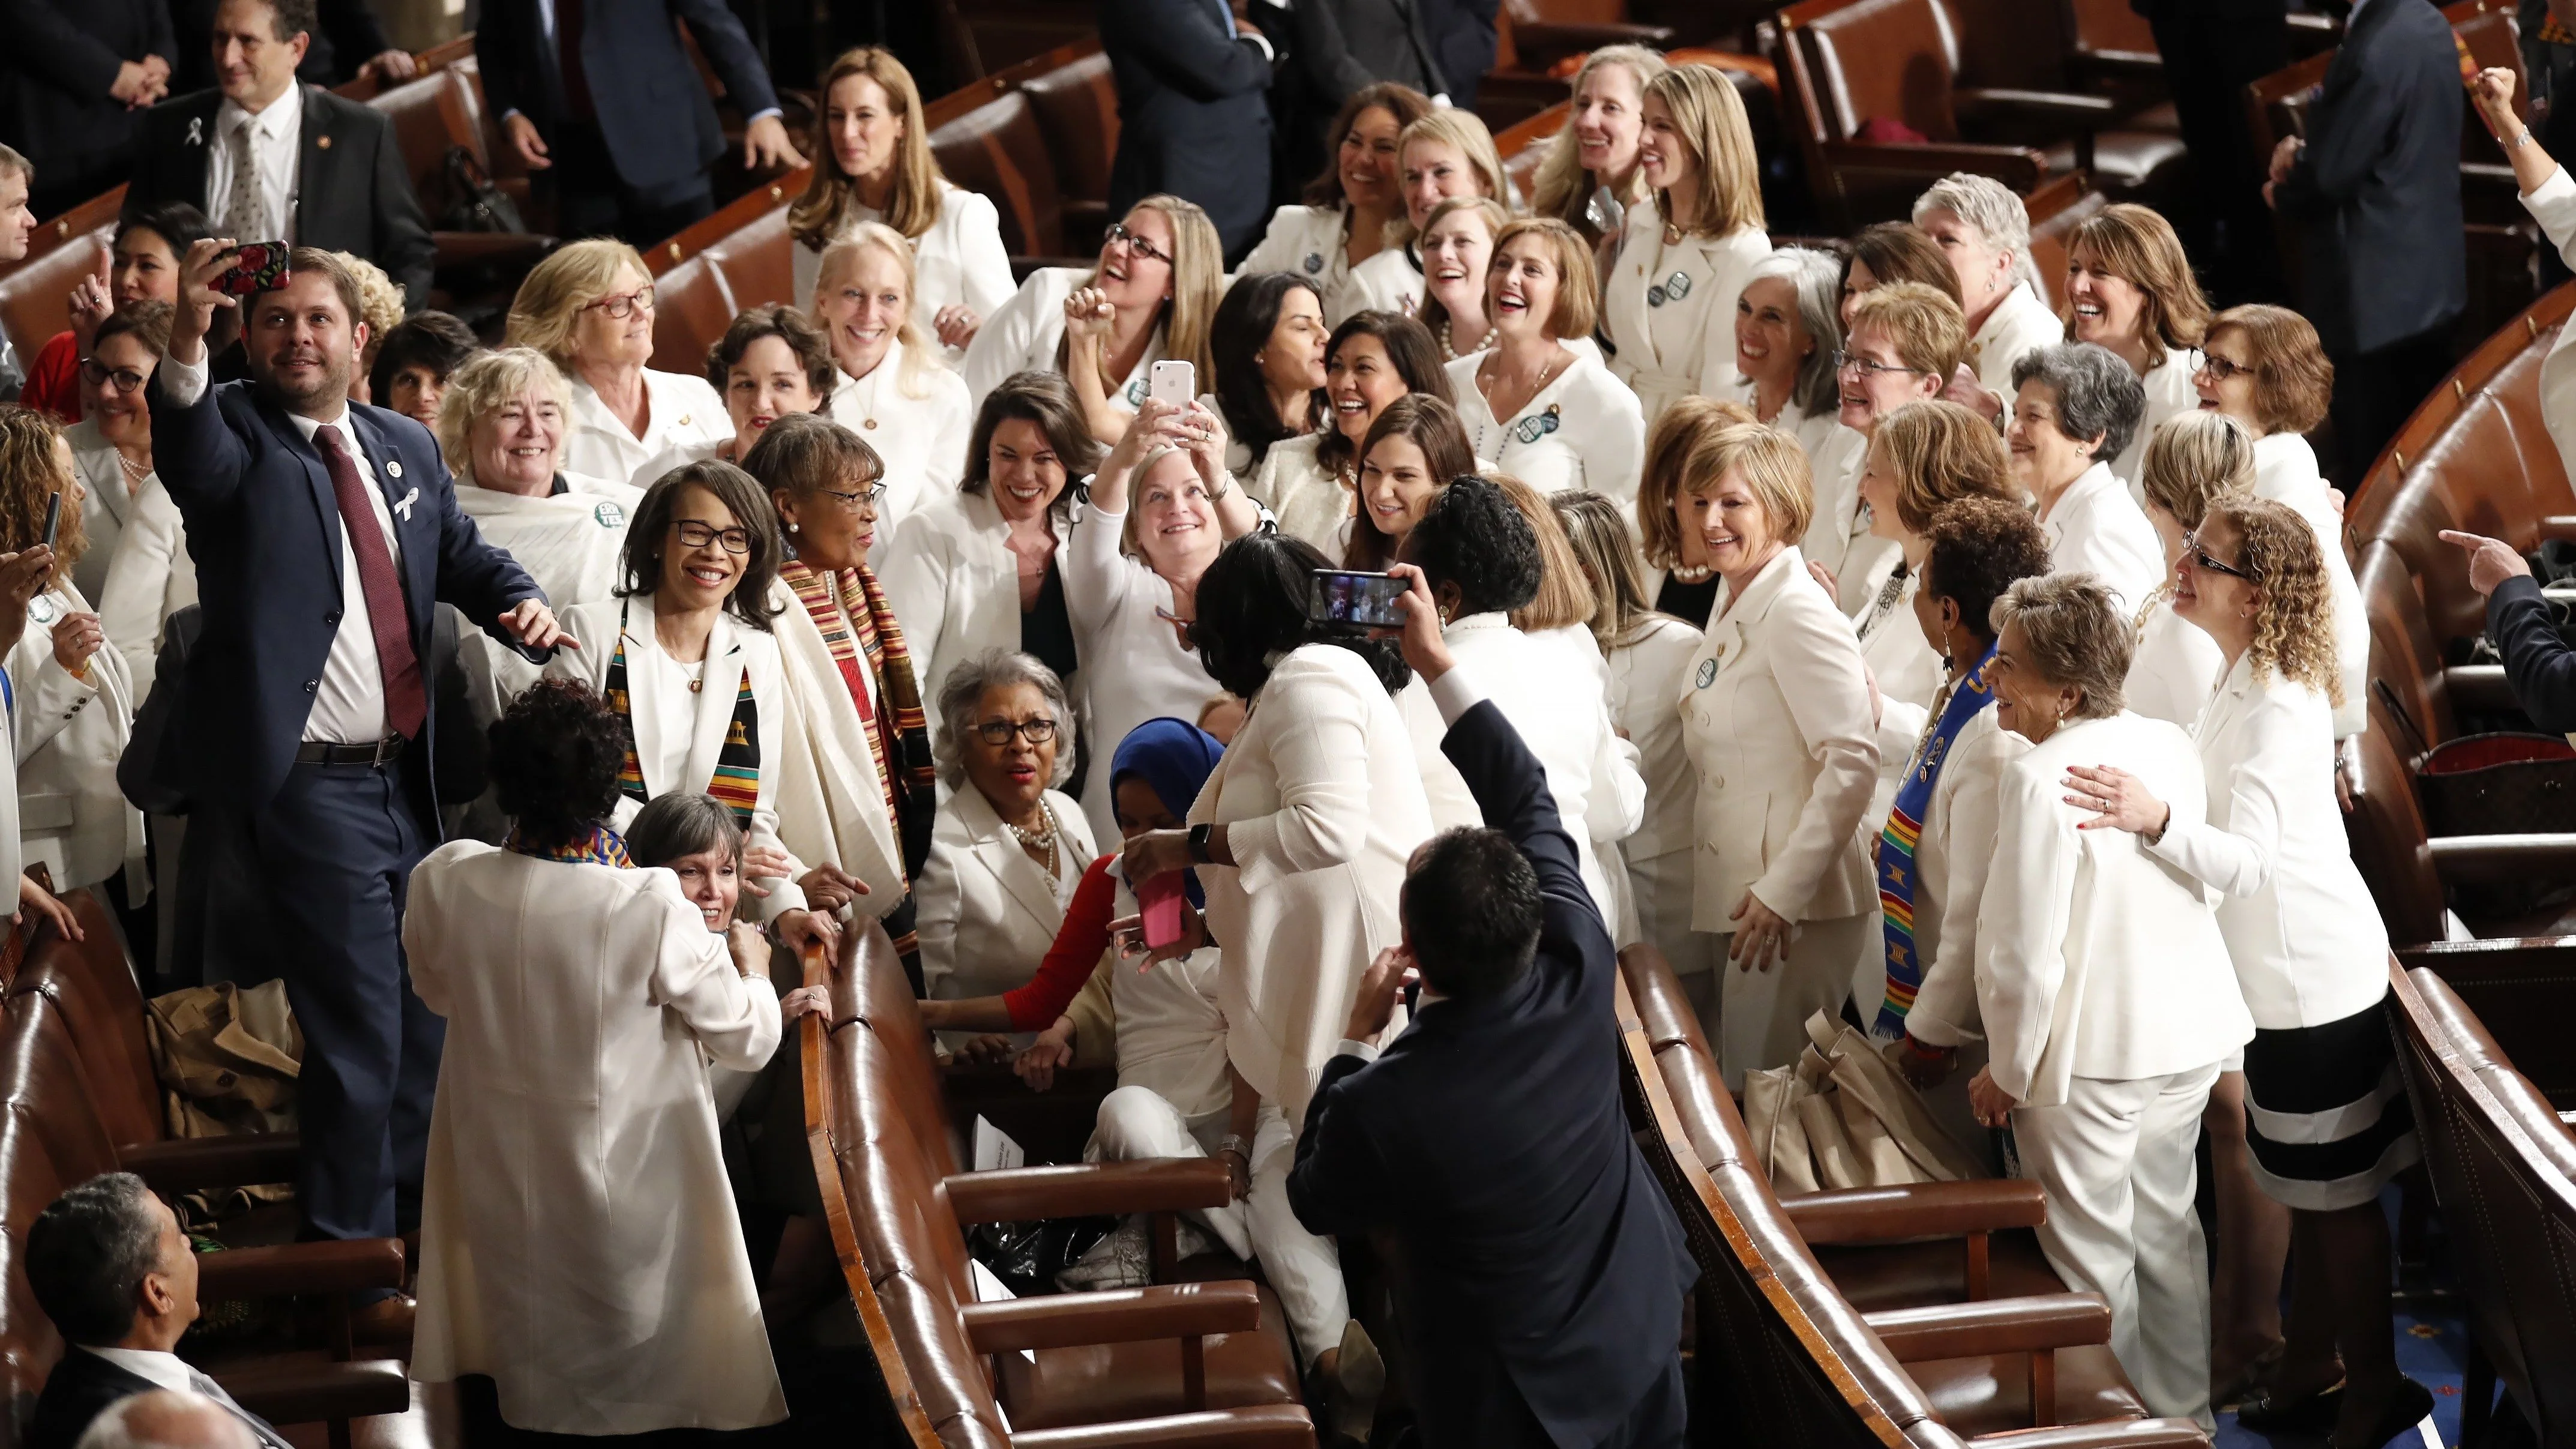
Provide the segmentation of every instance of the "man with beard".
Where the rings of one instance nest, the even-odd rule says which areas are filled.
[[[564,638],[540,590],[509,555],[487,544],[459,508],[436,442],[409,417],[347,400],[356,361],[367,341],[355,278],[327,251],[295,248],[285,280],[243,300],[217,289],[237,244],[198,240],[185,258],[169,348],[150,385],[163,482],[182,514],[197,567],[204,624],[181,688],[161,782],[240,817],[294,1012],[307,1044],[300,1081],[301,1151],[296,1187],[308,1237],[365,1238],[395,1233],[397,1184],[416,1207],[443,1026],[412,993],[399,947],[399,919],[410,869],[438,841],[425,672],[436,602],[450,603],[505,643],[540,661]],[[205,334],[217,308],[242,307],[249,380],[209,388]],[[401,1308],[370,1303],[368,1316],[399,1321]]]

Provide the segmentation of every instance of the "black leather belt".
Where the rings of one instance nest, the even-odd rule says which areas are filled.
[[[300,744],[295,755],[295,763],[302,764],[383,766],[398,759],[407,745],[407,739],[397,734],[390,734],[374,744],[345,744],[311,741]]]

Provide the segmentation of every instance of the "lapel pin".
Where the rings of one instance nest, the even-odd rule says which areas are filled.
[[[204,117],[192,117],[189,122],[186,144],[196,146],[203,144]]]
[[[332,140],[331,135],[325,134],[318,137],[316,141],[317,148],[325,150],[331,148]]]
[[[419,490],[416,485],[403,497],[393,505],[395,512],[399,514],[402,521],[408,523],[411,519],[412,510],[419,497]]]
[[[389,460],[386,465],[389,476],[398,479],[403,476],[402,466],[398,460]]]

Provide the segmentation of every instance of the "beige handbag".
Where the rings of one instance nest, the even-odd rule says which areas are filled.
[[[1918,1182],[1964,1180],[1988,1176],[1976,1159],[1936,1122],[1915,1091],[1858,1030],[1819,1010],[1806,1024],[1811,1045],[1792,1066],[1747,1072],[1743,1100],[1744,1116],[1757,1161],[1781,1196],[1826,1189],[1889,1186]]]

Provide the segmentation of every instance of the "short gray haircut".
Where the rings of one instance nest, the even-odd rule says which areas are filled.
[[[1946,210],[1977,230],[1992,249],[2011,252],[2015,260],[2014,276],[2045,301],[2045,286],[2031,257],[2031,240],[2027,208],[2019,195],[1992,177],[1955,171],[1929,187],[1915,202],[1910,218],[1919,228],[1930,210]]]
[[[1803,412],[1813,415],[1834,405],[1839,389],[1833,357],[1842,345],[1839,309],[1842,263],[1830,254],[1813,248],[1785,245],[1760,258],[1746,274],[1746,281],[1775,277],[1791,284],[1801,325],[1815,341],[1816,349],[1804,362],[1793,386],[1792,399]]]
[[[460,484],[475,485],[471,446],[472,429],[490,413],[532,390],[557,404],[562,416],[562,435],[567,442],[573,426],[571,393],[562,372],[542,353],[528,347],[511,347],[479,353],[449,373],[439,414],[438,441],[451,475]],[[559,442],[555,461],[560,471],[563,445]]]
[[[2119,713],[2124,706],[2123,685],[2133,655],[2134,635],[2109,588],[2092,572],[2076,572],[2027,577],[2015,581],[1992,605],[1989,620],[1998,638],[2007,624],[2018,624],[2028,656],[2021,661],[2049,685],[2078,688],[2082,697],[2069,719],[2103,718]]]
[[[932,746],[938,778],[953,791],[966,783],[961,730],[966,729],[983,694],[994,688],[1023,684],[1034,686],[1046,699],[1057,720],[1054,769],[1048,788],[1060,788],[1070,777],[1074,768],[1077,725],[1072,704],[1061,678],[1046,664],[1026,652],[996,649],[961,662],[947,675],[938,692],[939,725]]]
[[[121,1399],[99,1414],[77,1440],[76,1449],[256,1449],[257,1442],[244,1422],[215,1400],[193,1392],[159,1389]]]
[[[639,867],[662,867],[711,850],[724,849],[739,866],[744,852],[745,834],[731,808],[707,794],[674,791],[656,797],[641,808],[622,834],[632,861]]]
[[[2056,395],[2059,430],[2073,440],[2103,439],[2095,457],[2104,463],[2121,455],[2135,435],[2145,408],[2144,386],[2129,364],[2107,349],[2091,343],[2058,343],[2034,349],[2014,363],[2011,376],[2016,391],[2032,380],[2040,382]]]
[[[138,1175],[117,1172],[97,1175],[69,1189],[40,1212],[26,1233],[23,1260],[32,1296],[66,1341],[83,1346],[111,1346],[130,1333],[144,1279],[161,1269],[161,1223],[150,1190]]]

